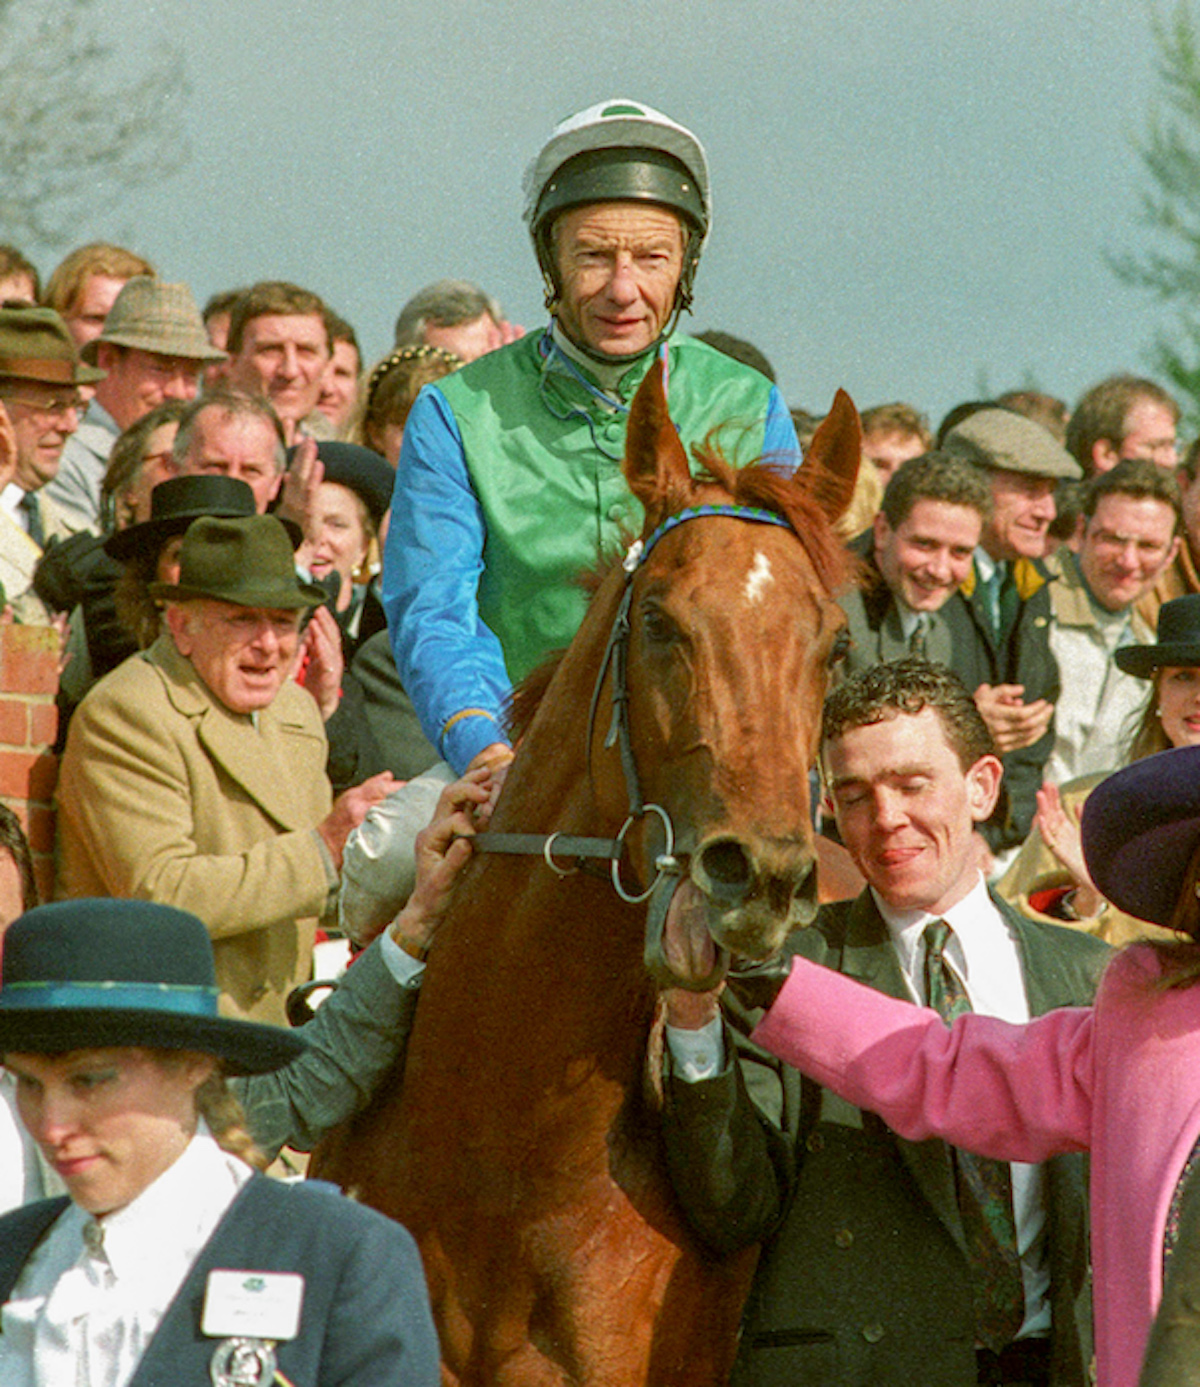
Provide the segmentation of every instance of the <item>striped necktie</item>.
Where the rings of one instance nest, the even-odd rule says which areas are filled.
[[[953,1148],[959,1210],[971,1255],[976,1331],[981,1345],[998,1352],[1014,1340],[1024,1319],[1024,1292],[1018,1255],[1012,1197],[1011,1172],[1009,1164]],[[934,921],[925,928],[925,976],[927,1003],[949,1023],[972,1008],[964,986],[945,959],[945,949],[953,930],[944,920]]]

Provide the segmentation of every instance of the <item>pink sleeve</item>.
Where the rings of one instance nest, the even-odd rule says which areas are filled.
[[[797,957],[782,991],[751,1039],[855,1105],[877,1112],[896,1132],[912,1141],[935,1137],[997,1159],[1036,1162],[1063,1151],[1087,1150],[1091,1139],[1093,1016],[1091,1008],[1061,1008],[1021,1026],[978,1015],[963,1016],[949,1029],[935,1012],[885,995],[819,965]]]

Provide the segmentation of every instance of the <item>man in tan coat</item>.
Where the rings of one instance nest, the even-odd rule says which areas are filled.
[[[71,725],[58,786],[58,897],[116,896],[146,899],[190,910],[205,921],[213,939],[223,1010],[230,1015],[282,1023],[288,990],[309,977],[314,929],[336,888],[345,838],[371,805],[396,786],[390,775],[376,776],[333,803],[325,773],[326,742],[320,713],[312,696],[292,682],[303,615],[324,599],[320,588],[298,581],[287,531],[274,516],[254,516],[235,520],[203,519],[192,524],[184,543],[178,584],[154,584],[152,595],[167,602],[168,633],[99,683],[79,706]]]

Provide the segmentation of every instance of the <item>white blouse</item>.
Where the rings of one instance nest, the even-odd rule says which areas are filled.
[[[245,1164],[221,1150],[203,1125],[176,1162],[126,1207],[96,1220],[72,1202],[26,1262],[8,1303],[0,1309],[0,1380],[4,1387],[125,1387],[193,1263],[252,1172]]]

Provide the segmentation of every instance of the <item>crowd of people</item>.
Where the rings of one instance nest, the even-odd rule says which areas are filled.
[[[301,1152],[363,1104],[404,1047],[430,942],[513,754],[504,715],[515,685],[576,633],[587,599],[576,578],[639,531],[643,515],[620,470],[632,395],[660,361],[673,425],[688,449],[738,420],[737,452],[793,469],[819,419],[785,405],[767,358],[741,338],[681,327],[713,218],[707,159],[694,134],[640,102],[609,101],[562,122],[528,166],[524,210],[550,314],[546,327],[524,333],[473,283],[448,279],[419,290],[398,313],[393,350],[371,366],[352,327],[313,291],[271,278],[197,300],[132,250],[95,242],[71,252],[45,281],[19,249],[0,246],[0,571],[5,619],[57,626],[62,636],[55,904],[38,907],[27,846],[11,813],[0,814],[0,935],[7,926],[0,982],[0,1204],[21,1210],[0,1226],[0,1379],[17,1384],[137,1384],[156,1362],[211,1364],[212,1380],[364,1383],[437,1381],[436,1348],[416,1254],[397,1229],[325,1196],[283,1196],[253,1173],[286,1146]],[[1200,1101],[1185,1042],[1164,1058],[1145,1035],[1158,1016],[1190,1028],[1196,842],[1200,835],[1200,669],[1200,439],[1180,456],[1178,402],[1150,379],[1114,374],[1072,405],[1031,390],[956,405],[933,433],[920,409],[900,401],[863,410],[859,489],[840,526],[860,565],[841,601],[851,641],[824,715],[819,826],[862,887],[794,937],[795,966],[744,970],[726,992],[667,989],[663,1146],[683,1210],[712,1256],[763,1242],[733,1381],[748,1384],[1085,1384],[1092,1366],[1086,1150],[1091,1150],[1099,1382],[1134,1384],[1160,1300],[1187,1330],[1189,1184]],[[288,998],[312,981],[315,943],[345,933],[363,948],[338,990],[296,1031]],[[257,1269],[275,1288],[270,1308],[213,1279],[225,1265]],[[1155,1387],[1182,1381],[1178,1343],[1164,1327],[1151,1344]],[[1157,896],[1112,866],[1134,839]],[[1128,1155],[1134,1121],[1158,1144],[1152,1170]],[[214,1305],[210,1328],[180,1312],[186,1295]],[[1137,838],[1149,819],[1190,832]]]

